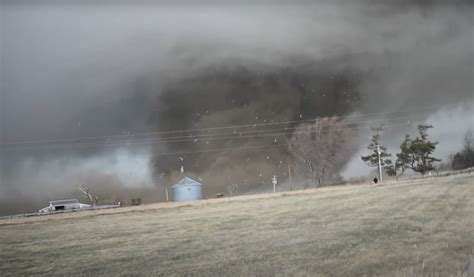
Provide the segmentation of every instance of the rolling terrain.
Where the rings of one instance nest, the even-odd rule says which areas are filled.
[[[12,276],[37,274],[44,275],[121,276],[139,275],[258,276],[280,275],[341,276],[381,275],[390,276],[474,276],[474,174],[467,174],[377,186],[367,185],[336,187],[294,192],[249,196],[184,203],[155,204],[129,208],[0,221],[0,276]]]

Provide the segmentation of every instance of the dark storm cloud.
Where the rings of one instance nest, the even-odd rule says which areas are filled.
[[[91,136],[108,136],[151,131],[160,131],[311,118],[322,115],[398,111],[453,104],[472,101],[473,49],[473,11],[471,1],[349,1],[290,1],[226,2],[204,1],[197,2],[107,1],[20,1],[1,1],[1,89],[2,141],[9,142],[43,139],[73,139]],[[274,137],[255,140],[219,141],[160,145],[153,147],[129,147],[129,154],[118,154],[115,148],[94,147],[71,151],[58,150],[52,151],[33,150],[2,153],[3,169],[9,168],[1,181],[0,191],[12,193],[47,187],[48,175],[35,179],[42,171],[62,181],[56,185],[68,188],[75,187],[75,182],[98,158],[104,161],[97,171],[120,175],[121,156],[132,155],[148,162],[149,156],[145,153],[186,152],[223,147],[244,147],[261,143],[271,143]],[[270,151],[224,151],[220,153],[187,155],[185,159],[186,172],[215,186],[211,191],[223,190],[228,182],[237,182],[248,188],[260,180],[260,173],[265,173],[262,181],[268,182],[267,175],[279,172],[280,161],[287,157],[286,149]],[[180,167],[179,155],[152,158],[150,171],[158,175],[167,171],[172,181]],[[131,183],[148,181],[150,172],[120,182]],[[70,161],[70,167],[55,167],[53,161]],[[427,110],[423,113],[414,112],[413,116],[425,118],[434,110]],[[405,132],[404,128],[397,128],[393,133]],[[165,182],[157,177],[154,182]]]

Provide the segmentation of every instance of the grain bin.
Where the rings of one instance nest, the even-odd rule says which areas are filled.
[[[202,188],[202,184],[190,178],[186,177],[172,187],[173,189],[173,197],[174,201],[186,201],[199,200],[203,198]]]

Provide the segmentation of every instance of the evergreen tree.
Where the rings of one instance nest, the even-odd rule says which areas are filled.
[[[371,153],[366,156],[362,156],[361,159],[369,166],[374,167],[378,167],[379,158],[378,153],[378,149],[377,145],[379,145],[380,151],[380,155],[381,165],[387,173],[387,174],[392,175],[394,174],[394,168],[391,159],[390,160],[391,155],[387,151],[386,147],[380,144],[381,134],[384,130],[383,125],[376,127],[371,127],[372,133],[371,142],[367,148]]]
[[[419,136],[414,139],[409,139],[411,138],[407,134],[405,140],[400,147],[401,151],[397,156],[397,162],[398,168],[402,169],[402,173],[408,168],[412,169],[412,170],[421,174],[423,177],[426,173],[435,169],[434,163],[441,160],[434,157],[432,155],[436,148],[437,142],[432,142],[428,140],[427,130],[434,127],[431,125],[418,125]]]
[[[412,165],[410,152],[411,150],[411,143],[412,141],[409,135],[407,134],[404,141],[403,142],[400,146],[400,153],[396,154],[397,158],[395,165],[395,174],[397,171],[401,171],[399,176],[398,177],[402,175],[405,171],[406,169],[410,168],[410,165]]]

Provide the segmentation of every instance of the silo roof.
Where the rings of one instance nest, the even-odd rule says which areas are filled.
[[[173,187],[174,188],[180,186],[202,186],[202,184],[190,178],[186,177],[183,178],[183,179],[178,182],[178,183],[171,187]]]

